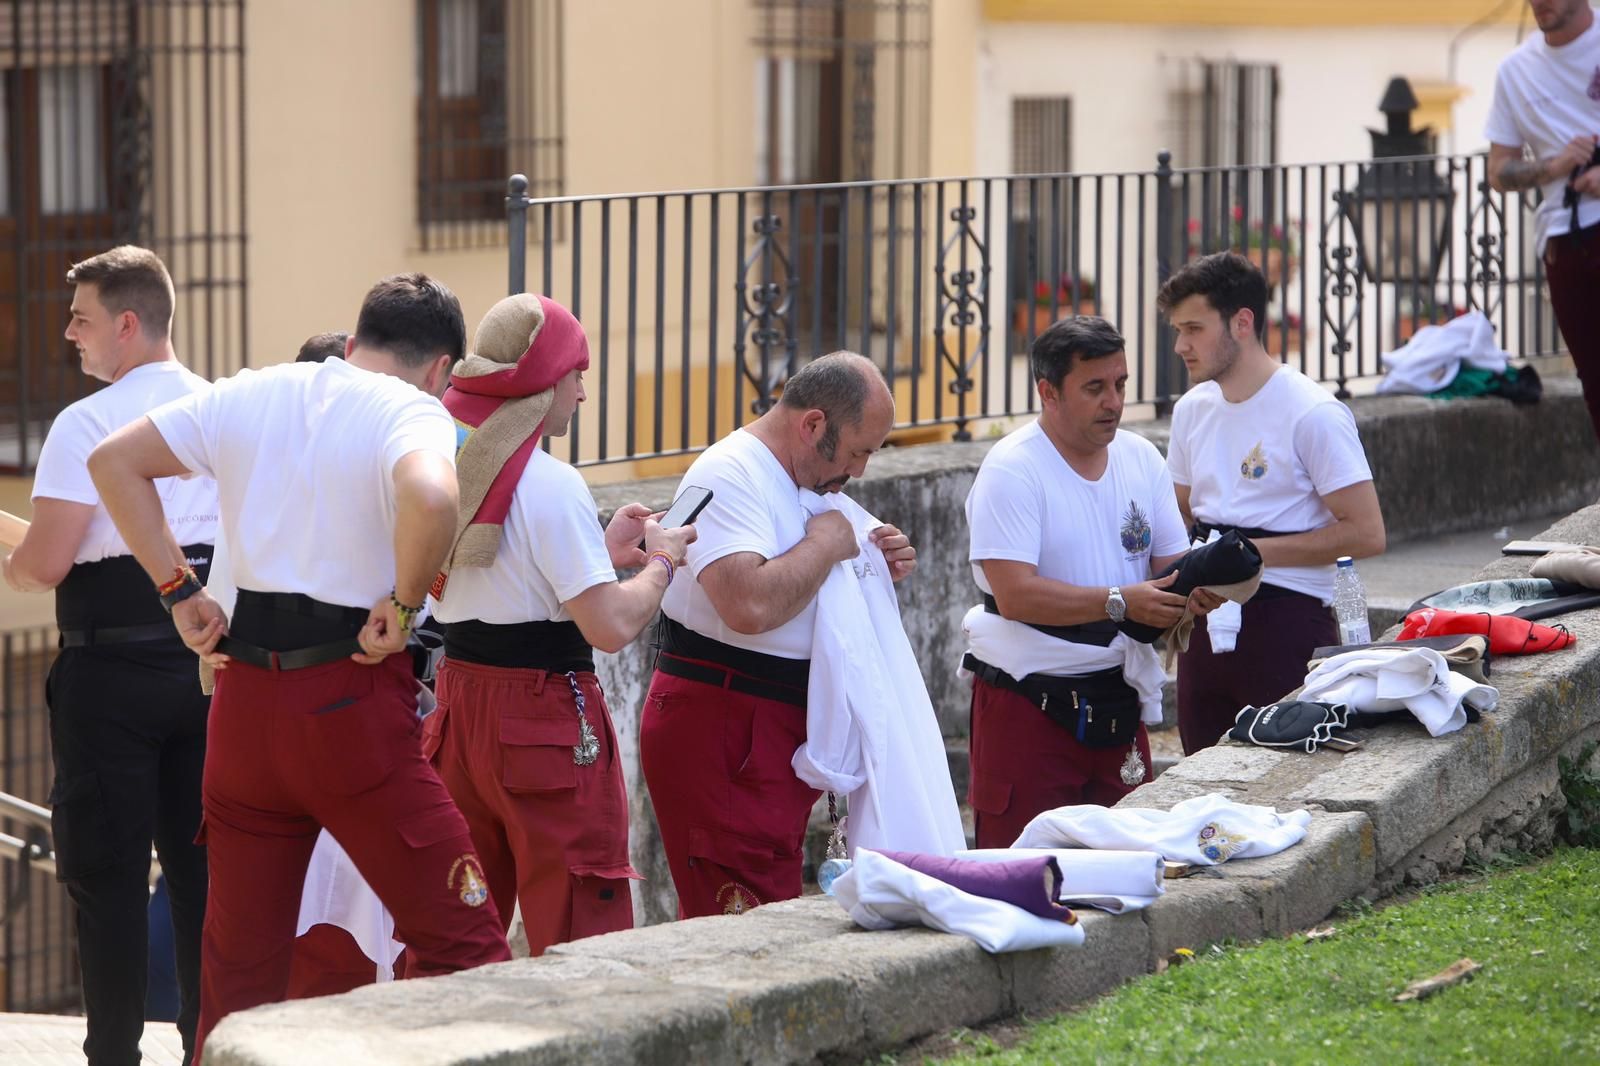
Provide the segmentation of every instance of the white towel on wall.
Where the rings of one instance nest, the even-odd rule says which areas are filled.
[[[1427,394],[1451,385],[1462,365],[1504,374],[1508,364],[1508,355],[1496,345],[1493,326],[1481,311],[1473,310],[1442,325],[1424,327],[1416,331],[1410,341],[1395,351],[1383,354],[1382,361],[1388,372],[1377,386],[1378,393]]]
[[[1395,647],[1359,649],[1330,657],[1311,670],[1297,699],[1344,704],[1354,711],[1384,712],[1408,709],[1435,738],[1460,729],[1467,721],[1465,705],[1480,711],[1492,711],[1498,702],[1498,690],[1450,670],[1446,659],[1435,649]]]
[[[1153,851],[1168,859],[1213,866],[1233,858],[1248,858],[1275,854],[1301,841],[1308,831],[1310,813],[1301,809],[1282,814],[1269,807],[1237,803],[1219,794],[1210,794],[1179,802],[1168,811],[1126,807],[1108,808],[1092,804],[1061,807],[1040,814],[1027,824],[1013,848],[1082,848]]]
[[[963,849],[956,858],[997,862],[1031,858],[1046,854],[1054,857],[1062,874],[1062,885],[1057,899],[1064,904],[1089,906],[1115,913],[1147,907],[1165,892],[1165,871],[1162,855],[1148,851],[1099,850],[1081,848],[1039,849],[1019,848]]]

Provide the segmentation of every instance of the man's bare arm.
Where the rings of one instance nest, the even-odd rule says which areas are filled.
[[[177,570],[188,563],[169,526],[154,481],[159,478],[185,475],[190,472],[181,464],[149,417],[143,417],[111,434],[95,448],[88,459],[88,468],[102,502],[136,559],[156,584],[167,582]]]
[[[4,578],[9,586],[20,592],[43,592],[56,588],[70,571],[94,513],[93,505],[41,496],[35,500],[31,523],[21,543],[3,559]]]
[[[1335,519],[1330,525],[1314,530],[1280,537],[1262,538],[1254,541],[1266,566],[1306,566],[1331,564],[1341,556],[1364,558],[1381,554],[1386,547],[1386,534],[1378,498],[1372,481],[1362,481],[1329,494],[1321,499]]]
[[[719,559],[699,572],[699,581],[724,623],[736,632],[751,635],[772,631],[798,615],[815,598],[833,565],[855,556],[859,550],[853,528],[841,513],[829,510],[808,520],[806,536],[787,552],[769,560],[754,552],[741,552]]]
[[[397,461],[392,472],[396,507],[394,546],[396,571],[394,595],[403,604],[420,605],[452,546],[457,531],[458,485],[455,469],[446,458],[433,452],[419,450],[410,452]]]
[[[1523,148],[1491,144],[1487,167],[1490,184],[1496,190],[1502,192],[1520,191],[1534,188],[1560,177],[1564,177],[1588,165],[1593,156],[1596,140],[1594,136],[1583,136],[1574,139],[1554,155],[1542,160],[1524,158]]]

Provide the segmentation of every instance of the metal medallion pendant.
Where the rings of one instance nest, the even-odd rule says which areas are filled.
[[[590,766],[596,762],[599,752],[599,745],[597,737],[585,714],[585,698],[579,686],[575,673],[569,672],[566,676],[574,698],[580,729],[580,739],[578,744],[573,747],[573,761],[576,766]]]
[[[847,818],[836,821],[826,847],[825,858],[818,868],[817,883],[823,893],[832,895],[833,887],[838,878],[851,868],[845,837]],[[833,812],[833,796],[830,792],[830,813]]]
[[[1131,787],[1141,784],[1146,779],[1146,768],[1136,746],[1129,750],[1128,755],[1120,769],[1120,775],[1123,782]]]

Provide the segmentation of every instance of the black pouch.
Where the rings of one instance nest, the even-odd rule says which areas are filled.
[[[1140,700],[1136,690],[1125,681],[1119,667],[1077,677],[1055,677],[1032,675],[1023,681],[1029,695],[1050,719],[1069,731],[1084,746],[1092,748],[1124,748],[1134,742],[1141,716]]]

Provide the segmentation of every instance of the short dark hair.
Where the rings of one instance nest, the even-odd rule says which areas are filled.
[[[1248,309],[1253,312],[1253,329],[1258,339],[1264,338],[1266,325],[1267,285],[1262,271],[1247,258],[1231,250],[1200,257],[1181,268],[1164,283],[1157,297],[1157,309],[1167,315],[1179,304],[1193,295],[1202,295],[1211,307],[1219,312],[1225,325],[1241,310]]]
[[[296,362],[323,362],[330,358],[343,358],[350,334],[341,330],[317,334],[310,337],[303,343],[296,357]]]
[[[782,406],[799,411],[818,409],[826,415],[827,423],[818,447],[825,458],[832,460],[842,426],[856,426],[861,422],[874,379],[882,381],[882,374],[877,366],[856,353],[841,350],[819,357],[803,367],[786,381],[779,401]]]
[[[464,316],[458,299],[444,284],[421,273],[408,273],[385,278],[372,287],[364,299],[354,335],[359,346],[386,350],[406,366],[420,367],[442,354],[447,354],[453,364],[464,356],[466,342]]]
[[[1110,356],[1126,350],[1126,341],[1117,329],[1102,317],[1089,315],[1073,315],[1061,319],[1052,324],[1037,337],[1030,351],[1030,368],[1035,382],[1046,381],[1058,388],[1072,369],[1075,359],[1091,360]]]
[[[142,332],[153,341],[168,337],[175,304],[175,291],[169,272],[160,258],[152,250],[132,245],[121,245],[75,264],[67,271],[66,279],[70,284],[94,284],[101,303],[114,315],[130,310],[138,318]]]

